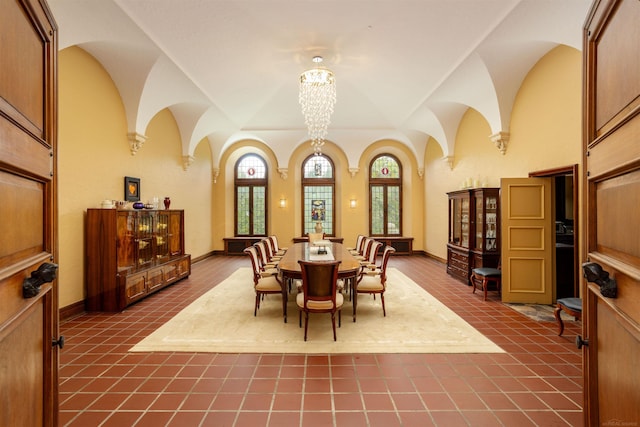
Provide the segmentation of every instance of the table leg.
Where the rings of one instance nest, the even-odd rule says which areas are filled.
[[[358,276],[357,274],[351,279],[352,281],[351,291],[352,297],[351,295],[352,300],[353,310],[353,322],[356,322],[356,318],[357,298],[357,280]]]
[[[281,283],[282,293],[283,311],[284,323],[287,323],[287,314],[288,292],[288,285],[290,278],[282,272],[282,278]]]

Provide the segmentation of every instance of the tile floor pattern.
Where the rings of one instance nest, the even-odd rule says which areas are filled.
[[[168,353],[127,353],[128,349],[240,266],[250,266],[248,258],[215,256],[194,264],[190,277],[118,313],[89,313],[62,322],[61,331],[67,340],[60,357],[60,426],[181,426],[252,426],[350,426],[448,426],[582,426],[582,395],[581,354],[572,342],[580,331],[580,322],[566,321],[563,337],[558,336],[555,322],[537,322],[502,304],[495,292],[489,292],[490,298],[485,303],[480,293],[472,294],[471,289],[447,275],[443,264],[423,256],[393,256],[388,266],[398,268],[505,350],[504,354],[387,354],[313,355]],[[254,301],[230,301],[251,316]]]

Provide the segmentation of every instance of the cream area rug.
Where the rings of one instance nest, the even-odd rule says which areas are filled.
[[[310,314],[308,336],[308,341],[304,342],[304,315],[301,329],[298,322],[299,314],[293,293],[289,295],[287,324],[283,321],[281,295],[269,295],[262,301],[257,316],[253,315],[255,296],[250,268],[240,268],[222,282],[188,306],[169,321],[132,348],[132,352],[170,351],[236,353],[320,353],[324,354],[339,353],[500,353],[504,351],[397,269],[389,267],[385,303],[387,315],[383,317],[380,298],[364,294],[358,295],[357,322],[353,323],[351,302],[346,297],[342,312],[342,325],[337,330],[337,341],[333,341],[330,314]]]

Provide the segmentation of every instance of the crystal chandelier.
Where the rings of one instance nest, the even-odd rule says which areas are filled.
[[[334,106],[336,101],[336,94],[335,77],[332,71],[320,66],[323,59],[320,55],[313,58],[313,62],[316,63],[316,67],[303,72],[300,76],[299,95],[299,100],[308,130],[309,136],[316,155],[320,155],[322,145],[327,134],[331,116],[334,110]]]

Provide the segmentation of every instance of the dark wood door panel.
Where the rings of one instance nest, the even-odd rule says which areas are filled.
[[[0,215],[0,237],[0,271],[8,266],[26,259],[45,251],[46,243],[44,227],[44,220],[46,201],[46,186],[29,178],[13,174],[0,170]]]
[[[600,298],[593,298],[596,305],[594,324],[595,329],[590,338],[599,353],[597,359],[598,367],[593,379],[587,386],[591,388],[591,392],[598,395],[599,404],[598,417],[592,425],[610,425],[617,420],[621,426],[634,421],[640,420],[640,406],[634,403],[640,402],[640,377],[630,372],[640,359],[640,353],[638,343],[640,336],[637,331],[625,316],[618,312]]]
[[[44,344],[51,336],[45,332],[45,326],[50,326],[46,318],[49,313],[51,300],[48,296],[52,290],[51,286],[45,286],[38,297],[28,302],[14,319],[0,324],[0,352],[3,356],[0,360],[0,381],[3,397],[0,401],[0,426],[34,426],[46,424],[44,414],[52,410],[49,400],[43,398],[47,393],[49,382],[45,377],[50,374],[49,369],[43,362],[43,352],[46,357],[50,357],[50,346],[45,348]]]
[[[597,230],[595,250],[608,255],[640,269],[640,228],[637,223],[640,212],[640,169],[595,184],[595,195],[597,216],[596,221]]]
[[[640,56],[629,53],[640,51],[640,10],[637,6],[637,0],[619,1],[611,14],[606,29],[600,33],[597,39],[595,58],[598,71],[595,77],[595,125],[598,130],[608,129],[611,121],[616,122],[620,120],[620,113],[640,105],[640,81],[637,77],[640,73]]]
[[[4,28],[0,35],[0,44],[3,48],[0,52],[0,63],[6,64],[0,74],[0,92],[3,104],[2,109],[11,119],[28,132],[44,139],[45,127],[45,110],[44,106],[46,102],[45,92],[45,53],[46,45],[43,41],[43,36],[48,38],[47,34],[42,34],[39,27],[30,19],[25,19],[25,14],[29,13],[18,0],[1,0],[0,28]]]

